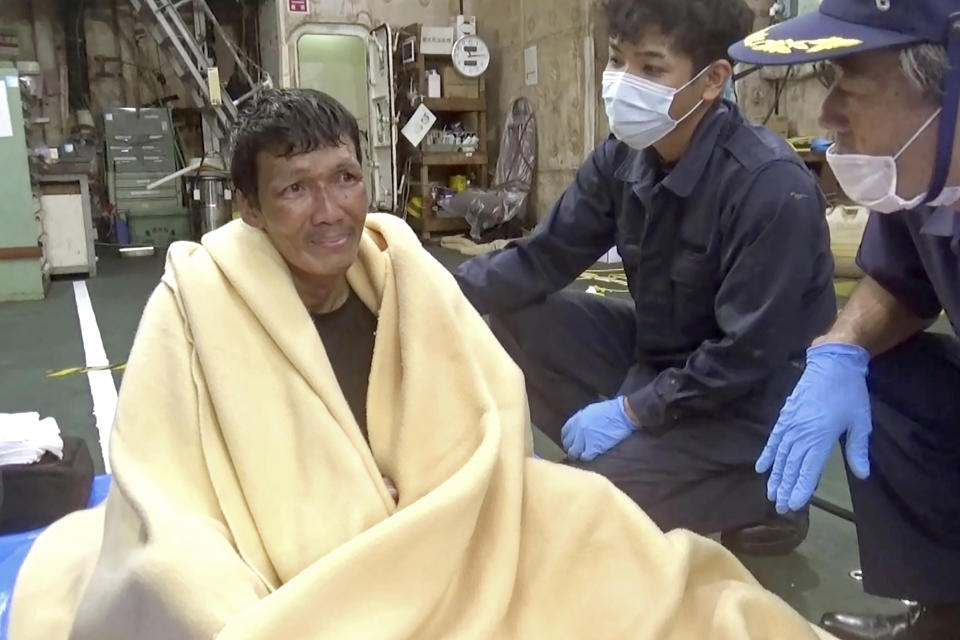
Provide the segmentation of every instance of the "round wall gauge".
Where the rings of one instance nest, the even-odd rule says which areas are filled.
[[[478,78],[484,74],[489,66],[491,58],[490,50],[484,41],[477,35],[467,35],[456,41],[452,51],[452,59],[456,70],[462,75],[469,78]]]

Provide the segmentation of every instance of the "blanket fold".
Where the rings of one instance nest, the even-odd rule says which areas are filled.
[[[450,274],[428,256],[402,220],[371,214],[348,282],[379,319],[367,406],[369,444],[364,440],[285,265],[264,234],[237,221],[204,237],[202,244],[180,243],[171,247],[164,278],[147,305],[125,373],[111,446],[115,485],[104,507],[66,517],[41,536],[24,565],[13,597],[11,640],[95,640],[359,638],[400,639],[563,638],[702,639],[827,637],[754,582],[746,570],[720,546],[684,531],[663,535],[638,507],[601,477],[530,458],[531,436],[522,375],[460,292]],[[395,505],[381,476],[394,480],[400,499]]]

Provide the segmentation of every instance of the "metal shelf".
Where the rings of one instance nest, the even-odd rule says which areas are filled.
[[[426,153],[422,152],[416,156],[415,161],[425,166],[482,166],[488,164],[487,155],[483,153],[475,153],[471,154],[461,153]]]
[[[428,98],[424,100],[425,106],[433,112],[438,113],[446,112],[451,113],[481,112],[486,110],[485,101],[480,98]]]
[[[470,228],[464,218],[442,218],[437,216],[431,194],[432,177],[440,179],[441,174],[454,173],[474,173],[478,186],[486,187],[488,183],[487,169],[489,160],[485,145],[486,117],[485,83],[481,77],[478,85],[479,96],[475,98],[451,97],[423,98],[424,106],[439,116],[454,119],[465,114],[477,114],[477,129],[481,136],[479,149],[473,153],[428,151],[403,145],[404,156],[416,169],[405,169],[410,188],[410,195],[423,199],[422,217],[407,217],[409,223],[427,240],[437,234],[460,233]],[[428,90],[426,73],[427,69],[439,69],[453,65],[450,55],[424,55],[418,50],[415,62],[402,65],[403,73],[402,86],[412,85],[419,96],[426,96]],[[419,37],[422,25],[414,24],[406,27],[401,31]],[[419,106],[419,100],[412,104],[404,103],[403,110],[408,114]],[[446,182],[445,176],[440,182]]]

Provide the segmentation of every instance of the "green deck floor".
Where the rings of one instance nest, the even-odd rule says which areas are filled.
[[[48,372],[85,365],[71,281],[54,280],[45,301],[0,304],[0,412],[33,411],[56,418],[65,433],[85,437],[101,466],[87,378],[81,374],[50,379]],[[854,528],[849,522],[813,508],[811,532],[806,542],[794,554],[781,558],[743,558],[745,563],[763,583],[813,621],[826,610],[891,611],[902,608],[901,603],[866,596],[847,573],[859,566]],[[151,257],[124,260],[104,257],[99,261],[99,277],[86,281],[110,364],[126,363],[141,312],[163,269],[163,255]],[[849,497],[841,459],[837,455],[823,478],[818,496],[849,509]],[[536,437],[537,450],[544,458],[556,460],[563,455],[557,446],[538,433]],[[450,269],[464,259],[453,252],[432,248],[431,252]],[[122,377],[121,369],[114,374],[119,388]]]
[[[39,411],[42,417],[55,417],[64,433],[85,438],[94,457],[98,457],[99,448],[92,412],[92,402],[86,376],[74,375],[58,378],[48,378],[48,372],[75,367],[84,367],[85,361],[73,291],[72,282],[54,282],[44,301],[0,304],[0,413]]]

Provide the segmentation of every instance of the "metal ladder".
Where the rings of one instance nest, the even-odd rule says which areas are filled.
[[[254,80],[244,61],[227,36],[205,0],[129,0],[137,15],[159,45],[175,73],[190,92],[193,102],[201,111],[205,128],[204,135],[205,152],[209,155],[220,153],[226,159],[230,133],[238,118],[240,106],[258,92],[271,86],[271,79],[263,72]],[[211,66],[205,44],[208,22],[230,52],[250,89],[247,93],[234,99],[226,92],[225,79],[209,78]]]

